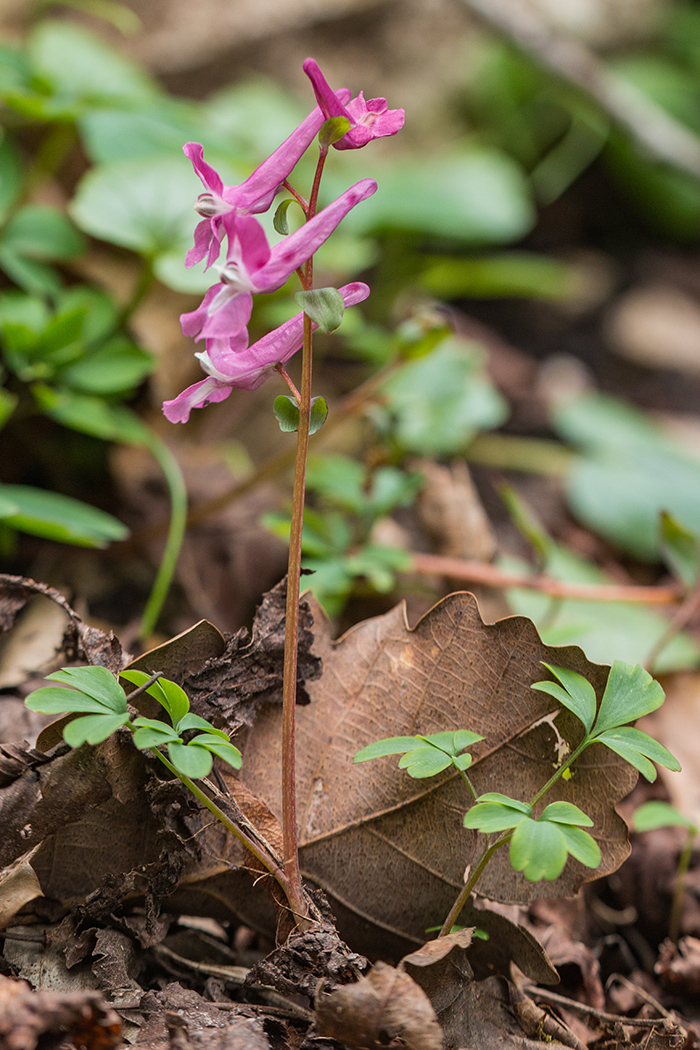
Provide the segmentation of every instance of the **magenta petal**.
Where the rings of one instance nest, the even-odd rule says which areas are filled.
[[[180,315],[180,320],[182,331],[184,335],[192,338],[199,334],[208,315],[208,307],[220,289],[221,285],[215,285],[207,291],[201,304],[196,310]]]
[[[187,388],[174,399],[163,403],[163,411],[167,419],[172,423],[187,423],[192,409],[204,407],[210,403],[223,401],[230,395],[232,387],[212,377],[208,377]]]
[[[205,219],[196,225],[194,236],[194,246],[186,252],[185,264],[188,269],[201,261],[207,254],[211,254],[212,242],[215,238],[214,227],[211,219]],[[216,240],[218,247],[220,241]]]
[[[183,146],[183,151],[192,163],[196,173],[200,179],[205,189],[219,196],[222,195],[224,187],[223,183],[217,172],[208,164],[203,159],[203,147],[197,143],[188,143]]]
[[[235,262],[250,276],[256,271],[264,267],[270,258],[271,253],[264,230],[259,221],[251,216],[241,216],[229,215],[223,217],[222,222],[229,240],[228,260]]]
[[[377,184],[374,180],[366,179],[358,182],[312,219],[293,233],[284,241],[273,248],[269,262],[258,272],[250,275],[258,292],[271,291],[282,286],[291,274],[318,250],[353,207],[376,192]]]
[[[248,325],[252,310],[252,295],[247,292],[240,292],[233,295],[218,309],[212,312],[209,311],[201,329],[200,338],[233,338]],[[216,290],[220,289],[222,285],[216,285]]]
[[[333,92],[314,59],[308,58],[303,62],[303,69],[310,80],[319,106],[323,112],[325,119],[336,117],[344,117],[351,119],[348,112]]]

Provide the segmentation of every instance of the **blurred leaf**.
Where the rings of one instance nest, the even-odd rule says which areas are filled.
[[[661,518],[661,535],[660,539],[662,556],[676,577],[684,585],[687,590],[691,590],[698,582],[700,574],[700,545],[697,534],[691,532],[683,527],[668,513],[662,511]]]
[[[135,103],[149,100],[160,93],[156,83],[145,71],[143,67],[132,61],[97,36],[69,21],[41,21],[30,34],[27,45],[29,59],[34,71],[44,79],[54,94],[67,103],[95,104],[106,101]]]
[[[346,219],[347,228],[363,232],[387,229],[395,229],[442,236],[471,244],[503,243],[519,238],[531,228],[535,216],[526,179],[517,164],[504,154],[493,150],[471,147],[453,155],[441,155],[418,160],[406,156],[378,174],[379,191]]]
[[[39,383],[33,385],[32,392],[39,406],[45,414],[62,425],[74,430],[105,440],[112,440],[130,444],[148,444],[150,440],[150,431],[134,412],[121,405],[111,405],[102,398],[76,393],[66,389],[53,388]]]
[[[4,250],[33,259],[42,261],[59,260],[77,257],[85,252],[86,244],[85,239],[73,226],[63,213],[49,206],[29,204],[23,207],[14,214],[2,232],[0,244]]]
[[[21,190],[22,178],[22,169],[20,156],[8,134],[4,133],[0,139],[0,218],[4,215],[9,208],[16,200]],[[2,64],[2,49],[0,49],[0,67]]]
[[[657,800],[652,800],[637,807],[632,816],[632,827],[639,832],[649,831],[664,827],[681,826],[697,833],[697,828],[690,819],[685,816],[669,803]]]
[[[118,520],[105,512],[66,496],[21,485],[2,485],[0,487],[0,497],[16,504],[18,512],[3,518],[4,523],[18,530],[50,539],[86,547],[103,548],[113,541],[126,539],[129,530]]]
[[[463,258],[428,257],[423,271],[420,276],[420,286],[430,293],[445,299],[462,297],[479,298],[521,297],[541,299],[567,299],[575,292],[578,281],[576,272],[571,266],[543,256],[525,252],[504,252],[497,255]]]
[[[178,158],[186,141],[202,141],[202,116],[200,108],[196,103],[174,98],[154,98],[136,112],[112,108],[91,108],[80,120],[81,134],[88,154],[95,165],[108,165],[116,161],[139,160],[161,157]],[[192,184],[194,201],[197,182],[195,178]]]
[[[480,430],[494,428],[504,421],[508,413],[508,406],[485,374],[482,354],[478,347],[455,339],[444,340],[431,354],[406,364],[384,383],[383,390],[387,396],[388,410],[393,418],[395,439],[404,450],[425,454],[441,455],[462,451]]]
[[[592,661],[609,664],[619,657],[631,664],[643,663],[649,653],[668,629],[668,620],[658,612],[632,603],[554,598],[533,590],[509,589],[506,595],[512,611],[533,619],[545,643],[552,645],[579,644]],[[614,582],[593,564],[563,546],[553,544],[542,568],[548,576],[565,582],[598,584]],[[700,646],[688,635],[678,635],[667,644],[655,662],[653,670],[657,673],[693,668],[700,664]],[[502,559],[499,563],[503,568],[520,572],[531,572],[532,568],[519,559]]]
[[[122,394],[130,391],[152,372],[155,364],[154,358],[128,339],[123,337],[116,337],[61,372],[61,381],[71,388],[88,393],[99,394]]]
[[[581,454],[566,481],[566,493],[572,512],[586,525],[628,553],[643,560],[660,559],[660,513],[669,512],[682,527],[696,533],[700,530],[700,462],[670,439],[641,412],[607,395],[586,395],[555,408],[552,415],[555,428],[565,438],[580,448]]]
[[[57,294],[61,288],[61,279],[53,267],[43,262],[28,258],[10,248],[4,246],[0,242],[0,268],[10,277],[12,281],[31,295],[51,296]]]
[[[191,246],[193,229],[192,207],[197,194],[190,167],[184,157],[126,161],[122,161],[93,169],[80,182],[71,207],[71,213],[78,226],[90,235],[132,250],[148,258],[174,251],[183,253]]]

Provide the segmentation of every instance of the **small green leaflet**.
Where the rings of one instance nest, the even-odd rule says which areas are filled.
[[[472,756],[464,753],[465,749],[484,739],[478,734],[465,730],[445,731],[423,736],[385,738],[369,745],[354,755],[354,762],[359,763],[394,754],[403,754],[398,766],[414,778],[425,778],[435,775],[452,766],[463,772],[471,764]]]
[[[534,683],[531,688],[551,695],[574,713],[585,726],[587,733],[591,731],[595,718],[597,702],[595,692],[591,683],[579,673],[562,668],[553,666],[543,662],[543,666],[547,668],[560,683],[546,681]]]
[[[688,818],[673,806],[668,803],[658,800],[653,800],[639,806],[632,815],[632,826],[635,831],[642,832],[653,830],[664,827],[679,826],[685,827],[693,834],[698,834],[698,827]]]
[[[297,292],[294,297],[301,308],[322,331],[331,333],[338,329],[342,322],[345,306],[342,294],[334,287],[325,287]]]

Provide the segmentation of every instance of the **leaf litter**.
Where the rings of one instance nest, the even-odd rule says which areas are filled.
[[[566,712],[555,718],[552,698],[529,691],[545,660],[585,673],[601,695],[607,669],[590,663],[579,649],[544,647],[531,623],[520,616],[484,625],[472,595],[457,594],[441,602],[410,631],[402,607],[362,624],[335,643],[317,606],[306,611],[302,672],[311,703],[298,707],[303,870],[310,881],[326,892],[339,928],[318,896],[319,922],[311,935],[295,935],[249,973],[252,988],[276,987],[317,998],[317,1032],[339,1011],[327,1005],[340,991],[363,1004],[346,1046],[385,1046],[387,1034],[418,1050],[432,1050],[435,1033],[446,1032],[446,1047],[472,1046],[484,1050],[508,1036],[528,1045],[512,1016],[503,979],[513,958],[532,980],[550,983],[557,975],[532,933],[487,906],[466,908],[463,919],[490,934],[490,941],[473,941],[467,933],[421,947],[428,924],[442,918],[460,886],[469,856],[469,834],[458,819],[467,806],[449,772],[427,790],[387,763],[371,777],[350,762],[354,752],[379,735],[468,727],[486,737],[474,750],[473,774],[479,790],[517,783],[519,796],[533,795],[564,747],[576,746],[578,726]],[[43,895],[20,911],[21,923],[51,912],[64,923],[49,932],[73,966],[83,958],[108,996],[128,991],[139,1047],[266,1047],[270,1044],[259,1021],[245,1031],[229,1009],[218,1011],[193,991],[184,993],[189,1006],[173,1010],[164,993],[144,991],[138,981],[150,948],[161,943],[174,916],[202,912],[272,930],[274,908],[262,909],[251,889],[250,860],[209,823],[176,783],[159,780],[147,759],[118,738],[70,753],[58,742],[46,753],[4,744],[7,774],[0,798],[0,819],[7,830],[0,852],[6,868],[35,848],[31,858]],[[274,745],[281,590],[267,598],[251,635],[220,641],[209,624],[147,655],[142,667],[177,665],[195,711],[217,715],[223,725],[248,725],[243,784],[230,774],[221,784],[232,794],[229,803],[263,823],[270,842],[277,836]],[[605,871],[613,871],[628,853],[626,829],[613,807],[629,790],[637,775],[611,753],[592,748],[561,793],[569,801],[583,800],[597,786],[594,816]],[[487,897],[526,904],[549,887],[528,884],[505,866],[497,867],[483,889]],[[112,640],[87,633],[72,613],[73,633],[83,643],[82,660],[98,662],[117,651]],[[397,970],[382,964],[363,977],[367,962],[357,951],[397,957],[413,946]],[[565,889],[574,893],[591,874],[570,860]],[[216,1015],[201,1031],[192,1020],[200,1008]],[[291,1014],[275,1022],[290,1033],[299,1020]],[[34,591],[11,583],[15,604]],[[269,1019],[271,1006],[240,1008]],[[363,1000],[363,987],[385,989]],[[395,893],[399,885],[411,885],[411,895]],[[308,1046],[319,1042],[311,1029]]]

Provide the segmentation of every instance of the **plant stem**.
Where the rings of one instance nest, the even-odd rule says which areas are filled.
[[[592,741],[587,735],[570,755],[562,765],[560,765],[552,776],[538,792],[529,804],[533,807],[538,803],[564,773],[574,762]]]
[[[285,876],[289,886],[285,890],[298,928],[303,929],[308,923],[308,914],[299,871],[296,807],[295,716],[297,685],[299,606],[306,469],[309,440],[312,376],[312,321],[304,314],[303,334],[302,373],[298,402],[299,406],[299,420],[294,475],[287,583],[283,685],[282,744],[282,826]],[[307,221],[314,217],[316,210],[320,180],[328,150],[321,148],[307,212]],[[309,259],[304,268],[302,284],[307,291],[313,287],[313,260]]]
[[[207,808],[225,828],[239,840],[244,846],[275,879],[290,903],[292,899],[288,879],[284,870],[272,855],[226,815],[206,794],[198,785],[176,769],[173,765],[158,749],[154,748],[150,751],[164,764],[169,771],[183,783],[199,802]]]
[[[455,924],[463,908],[470,896],[483,871],[496,851],[509,842],[514,832],[510,831],[495,842],[485,848],[453,905],[437,937],[447,936]]]
[[[680,931],[685,890],[685,883],[691,860],[694,844],[698,829],[694,826],[689,828],[686,840],[680,854],[677,868],[669,928],[669,938],[674,944],[678,942]]]
[[[147,446],[162,470],[169,492],[171,511],[167,539],[155,580],[143,614],[139,630],[139,639],[145,639],[153,632],[172,581],[185,532],[187,523],[187,492],[184,478],[176,459],[168,447],[155,433],[151,432]]]
[[[133,315],[154,284],[155,278],[151,260],[145,258],[142,262],[141,269],[130,299],[122,309],[118,317],[115,327],[120,328],[125,327],[130,321]]]

